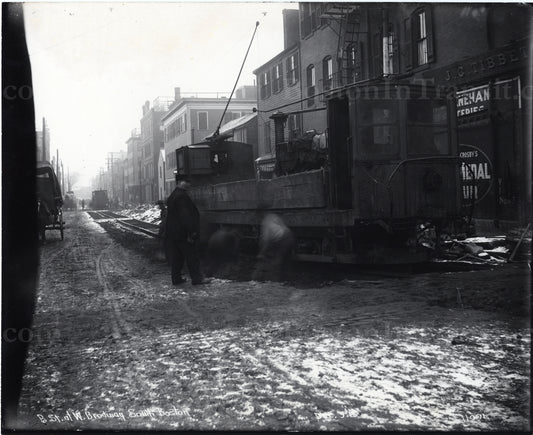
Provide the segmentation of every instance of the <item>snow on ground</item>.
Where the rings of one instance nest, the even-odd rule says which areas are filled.
[[[158,205],[155,206],[146,204],[144,204],[132,209],[123,209],[118,212],[120,214],[131,218],[136,219],[150,223],[159,224],[160,220],[160,215],[161,211]]]
[[[465,297],[469,285],[484,292],[501,286],[512,290],[518,271],[511,268],[507,275],[494,271],[475,274],[428,275],[331,283],[325,288],[299,288],[278,283],[217,279],[198,289],[188,283],[179,288],[170,285],[168,268],[123,247],[101,232],[96,232],[86,215],[73,216],[68,239],[44,246],[39,297],[35,321],[36,339],[29,350],[21,410],[28,427],[42,429],[332,430],[529,430],[530,332],[523,326],[513,326],[503,314],[458,308],[455,298],[460,286]],[[451,308],[428,303],[444,292],[454,298]],[[115,338],[111,333],[115,322],[121,326],[122,336]],[[80,420],[68,413],[81,413]]]

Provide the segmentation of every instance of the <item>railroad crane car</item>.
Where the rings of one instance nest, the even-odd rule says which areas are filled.
[[[211,230],[223,227],[236,229],[244,238],[258,238],[261,221],[266,213],[277,213],[296,234],[298,259],[311,261],[353,263],[394,263],[427,259],[427,252],[416,243],[417,233],[422,226],[434,225],[437,230],[461,220],[460,181],[454,100],[441,90],[404,83],[382,82],[348,87],[336,90],[327,97],[328,127],[325,133],[327,146],[323,147],[285,141],[283,137],[283,122],[287,114],[276,114],[273,118],[276,123],[276,156],[270,161],[259,160],[254,164],[251,158],[251,145],[232,142],[222,139],[177,149],[177,173],[187,175],[192,181],[191,195],[201,211],[203,220]],[[269,170],[275,172],[269,177],[260,176]]]

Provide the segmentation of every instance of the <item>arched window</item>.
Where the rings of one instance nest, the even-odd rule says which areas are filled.
[[[327,90],[331,89],[332,85],[333,77],[333,61],[331,56],[326,56],[323,60],[323,90]]]

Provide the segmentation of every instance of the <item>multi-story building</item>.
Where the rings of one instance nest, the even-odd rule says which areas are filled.
[[[476,5],[401,3],[299,3],[299,36],[285,44],[284,51],[256,70],[259,99],[259,148],[262,155],[273,152],[273,129],[270,116],[277,112],[287,115],[299,114],[301,130],[325,131],[328,126],[325,108],[328,95],[341,88],[374,81],[400,80],[444,86],[453,92],[457,105],[458,134],[463,176],[463,198],[475,217],[499,221],[505,220],[525,222],[531,215],[531,70],[528,66],[532,56],[530,34],[531,12],[529,7],[510,4],[482,4]],[[280,66],[287,68],[287,60],[295,51],[299,56],[300,95],[291,89],[291,77],[279,73]],[[285,35],[290,34],[295,25],[284,10]],[[413,144],[423,140],[423,131],[412,137]]]
[[[282,111],[290,114],[285,125],[285,137],[298,136],[302,130],[302,113],[304,109],[304,104],[302,100],[302,84],[300,68],[301,61],[300,56],[300,42],[299,33],[298,10],[283,10],[284,38],[284,50],[266,63],[253,71],[257,78],[258,116],[258,156],[275,155],[274,122],[270,117],[277,111]]]
[[[161,122],[172,102],[172,98],[168,97],[159,97],[154,100],[152,107],[150,107],[150,102],[146,101],[143,107],[143,115],[141,119],[141,147],[142,151],[141,166],[141,202],[146,203],[155,202],[158,197],[159,191],[157,170],[160,150],[163,149],[164,144],[163,139],[163,133],[161,127]]]
[[[132,204],[139,204],[141,201],[141,175],[142,171],[141,152],[141,137],[139,129],[133,129],[130,136],[126,142],[127,146],[127,152],[125,174],[125,180],[126,202]]]
[[[123,151],[116,152],[109,152],[107,158],[107,166],[105,174],[106,184],[106,189],[108,192],[109,199],[113,205],[120,204],[124,204],[126,199],[125,192],[126,194],[125,185],[125,179],[127,160],[127,152]]]
[[[256,90],[254,86],[243,86],[236,90],[235,94],[229,105],[223,120],[222,115],[227,104],[228,93],[203,94],[199,93],[182,95],[180,88],[175,88],[175,95],[174,102],[165,115],[161,117],[161,123],[164,136],[165,164],[165,190],[166,194],[171,192],[175,184],[174,170],[177,170],[175,149],[203,141],[207,137],[214,133],[220,125],[232,120],[251,113],[256,105]]]

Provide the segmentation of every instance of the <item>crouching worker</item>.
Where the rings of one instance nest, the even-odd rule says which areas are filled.
[[[207,260],[207,267],[206,269],[208,276],[218,276],[224,278],[229,278],[233,271],[233,268],[237,266],[240,242],[239,236],[235,231],[224,229],[220,229],[213,234],[208,241],[206,258]]]
[[[257,265],[253,278],[255,280],[266,280],[283,281],[287,279],[287,274],[293,257],[295,240],[292,231],[288,228],[280,217],[274,214],[269,214],[262,220],[259,247],[259,252]]]
[[[176,175],[177,186],[167,200],[167,212],[165,230],[166,250],[171,267],[171,276],[173,285],[179,285],[186,281],[182,275],[182,268],[186,261],[193,286],[208,282],[203,277],[200,270],[200,264],[198,252],[198,248],[200,221],[199,211],[186,191],[190,188],[190,183],[186,178],[181,178]]]

